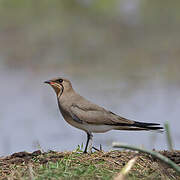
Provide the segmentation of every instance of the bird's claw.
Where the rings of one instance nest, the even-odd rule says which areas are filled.
[[[100,143],[100,149],[97,148],[93,146],[92,148],[97,151],[102,151],[102,145]]]

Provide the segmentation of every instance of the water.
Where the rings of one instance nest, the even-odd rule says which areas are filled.
[[[59,74],[59,70],[39,71],[34,71],[26,69],[20,70],[13,70],[9,68],[1,68],[0,75],[1,88],[0,99],[0,155],[6,155],[14,152],[23,151],[32,151],[41,148],[46,151],[50,149],[59,151],[68,150],[74,150],[78,144],[86,143],[86,134],[82,131],[68,125],[63,119],[59,112],[54,91],[50,87],[42,82]],[[162,125],[169,120],[174,145],[176,150],[180,148],[180,136],[179,129],[180,125],[179,116],[180,96],[179,87],[164,81],[160,78],[152,79],[147,82],[143,80],[139,84],[136,80],[113,77],[113,67],[111,71],[112,76],[96,74],[89,76],[90,70],[82,77],[81,72],[75,73],[66,69],[62,75],[71,79],[74,88],[82,95],[93,102],[98,104],[118,114],[133,120],[139,121],[161,123]],[[147,148],[167,149],[165,133],[141,132],[115,131],[111,131],[103,134],[94,134],[94,145],[98,147],[100,143],[105,150],[112,149],[111,144],[114,141],[122,142],[139,146],[143,146]]]

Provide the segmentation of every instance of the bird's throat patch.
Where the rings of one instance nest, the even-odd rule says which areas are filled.
[[[64,90],[64,86],[61,84],[59,85],[62,87],[59,93],[58,92],[58,97],[59,99],[62,94]]]

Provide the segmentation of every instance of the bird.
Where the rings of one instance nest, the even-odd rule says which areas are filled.
[[[140,122],[127,119],[116,114],[111,111],[107,110],[104,108],[91,102],[77,93],[73,88],[71,82],[67,79],[62,77],[58,77],[44,82],[50,85],[54,90],[56,94],[57,98],[58,106],[61,113],[66,122],[73,126],[86,132],[87,136],[87,139],[84,151],[84,153],[92,153],[92,143],[93,133],[103,133],[112,130],[127,130],[131,131],[152,130],[159,130],[164,128],[157,123],[152,123]]]

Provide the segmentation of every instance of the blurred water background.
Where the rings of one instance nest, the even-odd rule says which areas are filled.
[[[44,150],[73,150],[80,144],[86,141],[86,136],[83,131],[73,128],[65,122],[59,112],[55,94],[51,88],[42,82],[58,76],[69,78],[77,91],[88,99],[118,114],[137,121],[153,122],[162,123],[169,121],[175,150],[180,148],[180,122],[179,118],[180,96],[180,1],[161,0],[157,1],[137,0],[64,0],[18,0],[14,1],[8,0],[0,0],[0,124],[0,155],[4,155],[19,151],[33,151],[40,147]],[[94,134],[94,146],[101,144],[105,150],[111,149],[112,140],[156,149],[167,149],[165,134],[157,134],[150,132],[139,132],[112,131],[102,134]]]

